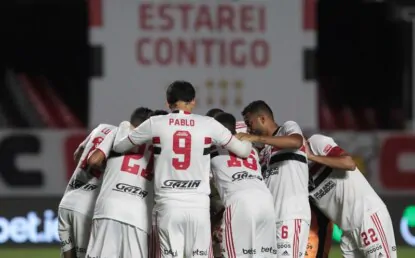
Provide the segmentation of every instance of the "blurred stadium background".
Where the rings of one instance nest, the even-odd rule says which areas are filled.
[[[2,47],[0,64],[0,258],[40,258],[59,257],[56,211],[61,195],[73,170],[72,153],[89,129],[102,122],[118,124],[139,104],[156,109],[164,107],[164,86],[174,79],[188,79],[198,86],[198,112],[203,113],[215,106],[238,115],[244,105],[255,99],[264,99],[274,108],[277,121],[296,120],[306,133],[325,132],[333,137],[354,156],[360,168],[388,206],[393,220],[399,255],[403,258],[415,257],[415,72],[415,2],[410,0],[358,1],[336,0],[213,1],[181,0],[172,1],[108,0],[23,0],[19,1],[2,1],[0,9]],[[341,257],[336,244],[330,257]],[[342,232],[336,229],[332,237],[336,243]]]

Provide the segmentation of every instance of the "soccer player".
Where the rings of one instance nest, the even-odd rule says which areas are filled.
[[[211,244],[209,206],[209,197],[210,149],[212,145],[224,146],[236,155],[245,158],[249,156],[252,148],[251,143],[238,141],[228,129],[212,118],[191,113],[195,105],[195,89],[189,82],[181,81],[175,81],[167,89],[166,96],[168,105],[173,112],[167,115],[151,117],[119,142],[114,142],[114,151],[123,152],[151,140],[154,146],[155,162],[155,201],[153,221],[158,233],[159,251],[158,256],[165,257],[175,256],[180,257],[203,256],[211,255]]]
[[[276,257],[277,252],[276,243],[276,226],[274,213],[273,198],[269,190],[263,181],[257,151],[253,149],[250,156],[244,159],[239,158],[224,148],[217,146],[211,153],[212,172],[215,180],[215,184],[225,205],[224,219],[222,221],[222,232],[224,232],[224,243],[222,243],[225,257]],[[225,126],[234,134],[236,134],[236,121],[233,115],[226,113],[220,113],[215,116],[215,119]]]
[[[114,140],[127,136],[131,128],[136,127],[148,118],[152,112],[149,108],[138,108],[134,113],[130,122],[124,122],[117,130],[112,132],[98,147],[97,151],[91,156],[91,164],[94,160],[98,160],[100,156],[108,157],[106,160],[106,167],[103,176],[102,186],[95,205],[93,220],[92,230],[87,252],[87,257],[121,257],[125,258],[148,257],[148,240],[151,229],[151,212],[153,204],[153,177],[152,148],[151,144],[143,144],[131,151],[122,155],[111,153]],[[96,153],[98,157],[93,157]]]
[[[153,116],[162,115],[166,115],[169,113],[167,111],[163,110],[157,110],[153,111],[152,117]]]
[[[277,239],[278,257],[290,256],[293,257],[302,257],[305,253],[309,233],[311,214],[308,198],[308,168],[302,131],[296,122],[292,121],[288,121],[279,126],[275,121],[272,110],[264,101],[259,100],[251,103],[243,109],[242,114],[251,134],[239,133],[238,138],[267,145],[262,151],[263,177],[274,198],[274,205],[277,224]]]
[[[61,242],[61,257],[68,258],[85,257],[89,239],[92,217],[96,198],[99,192],[99,187],[101,183],[100,175],[100,171],[90,168],[87,163],[88,157],[97,147],[116,127],[112,125],[104,124],[98,125],[80,145],[75,153],[76,160],[78,160],[78,164],[69,182],[59,205],[58,215],[59,219],[58,231]]]
[[[335,142],[332,138],[319,134],[309,137],[307,150],[309,160],[314,163],[312,175],[310,196],[314,203],[323,213],[343,230],[343,235],[341,241],[341,247],[342,253],[344,258],[359,257],[367,257],[374,258],[383,257],[393,258],[397,257],[396,247],[393,228],[390,216],[386,206],[356,166],[352,158],[340,147]]]
[[[225,112],[221,109],[217,108],[212,108],[214,109],[210,109],[206,114],[206,116],[212,117],[212,118],[219,113]]]

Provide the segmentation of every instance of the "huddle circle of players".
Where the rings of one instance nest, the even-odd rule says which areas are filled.
[[[195,106],[195,89],[188,81],[174,81],[167,89],[166,98],[171,114],[161,110],[155,111],[142,107],[135,110],[128,121],[124,121],[117,126],[101,124],[93,130],[74,153],[77,166],[59,205],[59,234],[61,241],[61,257],[69,258],[206,257],[295,257],[328,257],[333,222],[343,230],[340,247],[344,258],[357,257],[389,258],[398,257],[391,220],[386,206],[357,168],[351,157],[329,137],[317,133],[306,140],[298,124],[292,120],[277,125],[270,107],[263,101],[253,101],[242,110],[243,122],[236,122],[234,116],[219,109],[213,109],[205,116],[190,113]]]

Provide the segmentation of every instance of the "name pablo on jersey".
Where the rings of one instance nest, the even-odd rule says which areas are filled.
[[[169,126],[183,126],[194,127],[195,125],[195,121],[193,119],[177,118],[170,118],[169,121]]]

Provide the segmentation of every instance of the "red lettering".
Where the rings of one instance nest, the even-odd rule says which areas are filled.
[[[191,9],[193,8],[192,5],[188,4],[181,4],[180,3],[179,8],[181,12],[182,22],[181,27],[184,31],[188,30],[189,26],[189,14]]]
[[[233,22],[235,19],[235,14],[234,9],[232,5],[219,5],[217,12],[217,16],[218,30],[223,31],[224,28],[226,28],[231,32],[235,31],[235,27]]]
[[[252,25],[253,19],[253,13],[254,9],[253,6],[249,5],[242,5],[241,8],[241,14],[240,23],[241,21],[240,27],[242,32],[253,32],[254,30],[253,23]]]
[[[256,68],[265,68],[270,62],[270,45],[264,39],[257,39],[249,42],[242,38],[236,38],[230,41],[226,41],[218,38],[184,39],[185,38],[171,39],[166,37],[158,38],[150,38],[144,37],[138,39],[136,46],[136,58],[138,63],[145,66],[154,65],[166,66],[171,65],[187,65],[194,66],[200,64],[210,66],[215,65],[223,67],[228,66],[242,68],[251,65]],[[201,56],[200,52],[204,53]]]
[[[268,65],[270,56],[270,51],[268,43],[264,40],[255,40],[252,44],[250,50],[251,50],[250,55],[254,67],[264,67]],[[259,52],[262,52],[262,55],[259,54]]]
[[[173,47],[172,43],[169,38],[159,38],[155,43],[155,48],[156,50],[154,54],[155,54],[155,58],[158,64],[165,66],[171,63],[173,58]]]
[[[189,119],[175,119],[171,118],[170,120],[169,118],[169,125],[180,126],[184,126],[193,127],[195,125],[195,121],[193,119],[187,120]]]
[[[70,179],[77,165],[75,161],[74,160],[73,155],[75,151],[79,145],[87,136],[85,133],[79,133],[77,134],[69,135],[69,136],[65,141],[64,150],[63,152],[65,156],[66,170],[66,175],[68,180]]]
[[[415,155],[415,137],[411,136],[391,136],[383,141],[379,158],[380,181],[384,187],[390,190],[411,190],[415,189],[415,170],[408,171],[400,167],[399,160],[403,154],[411,154]]]
[[[316,28],[316,15],[317,1],[315,0],[302,0],[303,2],[303,29],[306,30],[315,30]]]
[[[151,12],[153,8],[153,4],[149,3],[144,3],[139,5],[139,28],[142,30],[147,31],[151,31],[153,28],[152,24],[151,26],[151,21],[153,17],[152,13]]]
[[[245,41],[242,39],[235,39],[237,40],[233,40],[230,45],[230,60],[233,65],[239,67],[244,67],[246,63],[246,54],[243,53],[239,55],[239,58],[237,55],[238,47],[245,45]]]
[[[160,29],[163,31],[168,31],[173,29],[174,25],[174,21],[172,16],[167,13],[168,9],[171,8],[171,4],[161,4],[158,9],[158,14],[161,20],[162,20],[162,24],[160,25]]]
[[[136,57],[139,64],[146,65],[150,65],[151,63],[151,61],[147,58],[145,57],[144,53],[149,53],[144,50],[144,46],[146,45],[150,45],[150,39],[148,38],[140,38],[137,42],[137,50]]]
[[[194,28],[196,32],[200,30],[206,29],[207,30],[213,30],[213,24],[212,17],[210,13],[210,9],[209,6],[205,5],[201,5],[198,10],[195,23]]]
[[[258,14],[259,20],[259,32],[263,33],[266,32],[266,24],[267,18],[266,14],[267,14],[266,10],[264,6],[261,6],[259,9],[259,16]]]
[[[174,123],[174,119],[172,118],[170,118],[169,121],[169,125],[172,125]]]

